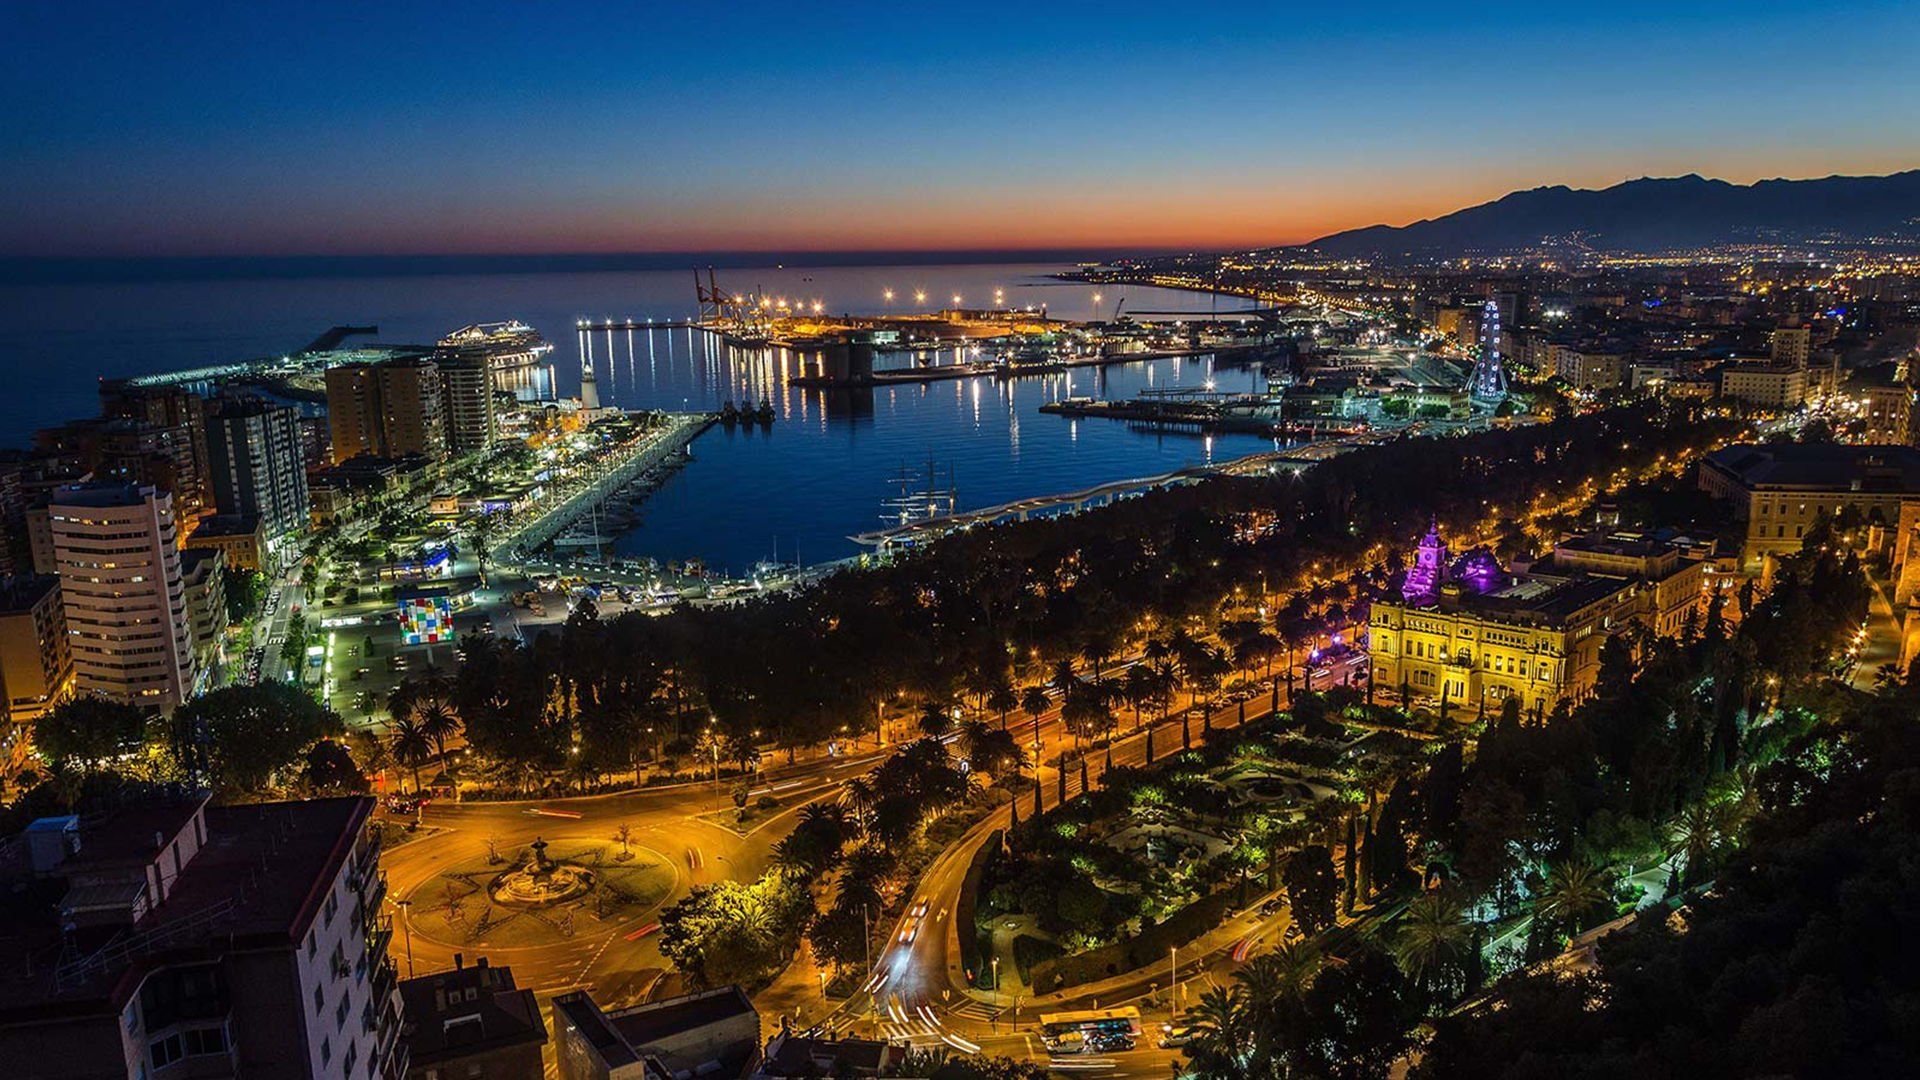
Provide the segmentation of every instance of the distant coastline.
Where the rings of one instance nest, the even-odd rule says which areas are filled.
[[[1155,254],[1137,249],[983,249],[975,250],[785,252],[770,251],[601,254],[200,256],[162,257],[0,257],[0,284],[17,285],[217,280],[452,276],[456,275],[655,271],[712,266],[719,268],[896,266],[1095,262],[1117,257]]]

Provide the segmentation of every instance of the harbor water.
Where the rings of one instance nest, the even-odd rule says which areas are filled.
[[[1143,361],[1008,380],[980,377],[858,390],[804,389],[787,384],[796,361],[776,350],[740,351],[696,330],[590,333],[601,402],[631,409],[712,410],[729,401],[771,404],[774,423],[715,427],[692,444],[693,458],[644,503],[639,523],[615,544],[615,552],[670,560],[703,559],[709,567],[741,573],[761,561],[816,563],[859,552],[850,536],[880,527],[886,502],[901,493],[903,473],[924,483],[929,462],[962,511],[1274,449],[1274,441],[1253,435],[1204,436],[1145,433],[1121,422],[1043,416],[1039,405],[1072,396],[1126,397],[1154,388],[1260,390],[1259,372],[1219,367],[1208,356]],[[379,342],[426,342],[467,323],[518,317],[554,343],[554,391],[571,397],[579,387],[579,320],[684,319],[694,314],[693,275],[684,270],[244,278],[0,285],[0,374],[34,392],[0,395],[0,430],[9,445],[27,445],[34,429],[98,411],[97,379],[214,364],[295,351],[332,324],[379,325]],[[1114,309],[1207,312],[1241,306],[1230,298],[1141,287],[1088,286],[1051,280],[1061,264],[765,267],[717,272],[723,288],[780,297],[834,314],[905,312],[949,306],[1039,308],[1064,319],[1108,318]]]

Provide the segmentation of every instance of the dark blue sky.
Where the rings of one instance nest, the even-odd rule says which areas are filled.
[[[0,255],[471,252],[1244,245],[1302,240],[1341,227],[1422,217],[1540,183],[1599,186],[1640,175],[1697,172],[1737,180],[1920,167],[1920,79],[1913,74],[1920,4],[1364,4],[810,5],[372,4],[327,8],[269,1],[218,6],[9,2],[0,86]]]

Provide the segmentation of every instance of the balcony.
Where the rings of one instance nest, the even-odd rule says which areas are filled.
[[[387,893],[387,883],[384,873],[379,873],[368,879],[365,885],[360,891],[361,902],[364,909],[369,912],[377,912]]]
[[[367,954],[386,958],[393,933],[393,922],[391,916],[383,916],[374,920],[369,930],[366,942]]]
[[[371,989],[372,999],[377,1002],[384,1002],[392,996],[397,986],[397,969],[390,957],[382,955],[374,969]]]

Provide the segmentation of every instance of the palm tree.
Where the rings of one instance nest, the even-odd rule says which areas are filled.
[[[1296,997],[1305,992],[1323,965],[1324,959],[1314,947],[1301,943],[1283,943],[1272,951],[1253,958],[1233,976],[1244,989],[1248,997],[1255,1001],[1271,1001],[1286,997]]]
[[[928,737],[939,738],[947,734],[953,728],[953,720],[948,707],[941,702],[931,699],[924,702],[918,722],[919,729]]]
[[[1583,923],[1596,910],[1607,904],[1611,897],[1610,881],[1605,871],[1583,861],[1558,863],[1549,869],[1546,882],[1536,902],[1535,917],[1575,935],[1584,928]]]
[[[1471,942],[1471,926],[1460,904],[1444,893],[1428,892],[1411,902],[1401,920],[1394,948],[1403,969],[1424,990],[1432,990],[1445,984],[1451,975],[1450,968],[1464,959]]]
[[[414,790],[417,794],[421,789],[419,767],[431,757],[433,750],[432,739],[410,713],[392,719],[388,739],[391,752],[396,760],[411,769]]]
[[[1253,1034],[1246,993],[1239,986],[1210,988],[1184,1016],[1190,1032],[1185,1054],[1195,1075],[1211,1077],[1228,1077],[1244,1075],[1247,1049]]]
[[[854,777],[844,782],[842,789],[842,801],[852,813],[853,818],[863,830],[871,824],[872,814],[879,801],[879,794],[872,783],[865,777]]]
[[[1680,878],[1683,884],[1695,884],[1698,875],[1712,858],[1721,843],[1724,823],[1723,816],[1712,807],[1703,802],[1696,801],[1688,806],[1670,826],[1669,836],[1685,859]]]
[[[1140,727],[1142,720],[1142,711],[1145,706],[1155,700],[1157,679],[1154,673],[1147,665],[1139,664],[1128,669],[1123,688],[1124,700],[1132,707],[1135,717],[1135,730]]]
[[[435,746],[443,774],[447,769],[446,739],[461,730],[461,721],[444,696],[436,694],[418,699],[413,704],[412,717]]]
[[[1008,713],[1020,706],[1020,699],[1009,682],[1003,676],[987,693],[984,702],[986,708],[998,714],[1001,730],[1005,732]]]
[[[1087,661],[1092,672],[1093,681],[1098,682],[1102,679],[1104,666],[1112,657],[1115,643],[1108,632],[1098,631],[1081,647],[1080,656]]]
[[[1079,685],[1081,681],[1073,669],[1071,660],[1063,659],[1056,662],[1050,675],[1049,682],[1053,689],[1064,696],[1070,695]]]
[[[1020,707],[1033,720],[1035,756],[1037,760],[1040,750],[1040,719],[1051,708],[1051,701],[1044,687],[1036,684],[1027,688],[1022,695]]]

